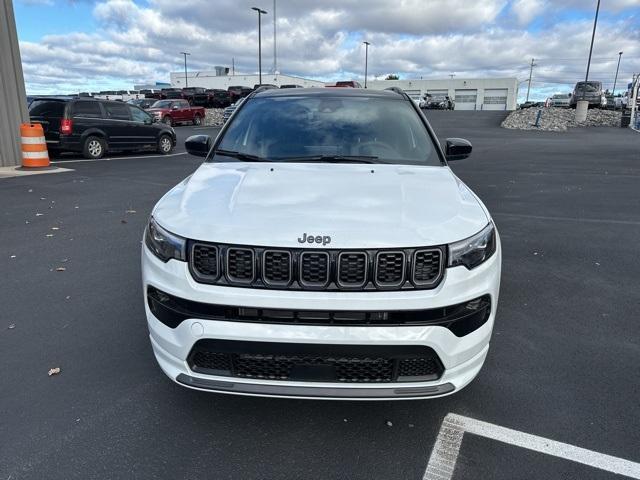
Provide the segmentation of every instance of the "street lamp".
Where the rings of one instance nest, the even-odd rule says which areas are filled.
[[[621,57],[623,53],[621,50],[619,53],[619,57],[614,81],[613,88],[612,96],[616,97],[615,96],[615,91],[617,80],[619,69],[620,64],[621,60]]]
[[[184,54],[184,63],[185,81],[185,88],[188,87],[187,68],[187,56],[191,54],[187,52],[180,52],[183,56]]]
[[[252,7],[252,9],[258,13],[258,33],[259,37],[258,46],[259,73],[259,84],[262,85],[262,79],[261,56],[261,14],[267,14],[267,11],[261,9],[257,7]]]
[[[364,87],[366,90],[367,86],[368,64],[368,48],[371,42],[365,41],[363,43],[365,46],[365,70]]]
[[[588,78],[593,47],[596,30],[599,11],[600,4],[600,0],[597,0],[597,4],[594,22],[591,42],[586,73],[585,80],[585,84],[588,80]],[[583,88],[583,100],[586,93],[586,88]]]

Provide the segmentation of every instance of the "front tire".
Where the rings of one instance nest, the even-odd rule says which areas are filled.
[[[202,123],[202,119],[200,115],[195,115],[193,120],[193,124],[196,126],[200,126]]]
[[[173,143],[169,135],[164,134],[160,137],[158,141],[158,145],[157,149],[159,154],[165,155],[170,154],[173,149]]]
[[[173,126],[173,121],[171,117],[167,115],[167,116],[164,117],[162,121],[167,125],[169,126]]]
[[[85,158],[90,159],[98,159],[103,157],[105,153],[106,149],[106,145],[105,141],[101,138],[93,136],[89,136],[85,141],[83,147],[83,154]]]

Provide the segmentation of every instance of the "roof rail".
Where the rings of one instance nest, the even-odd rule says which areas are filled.
[[[399,94],[408,100],[412,100],[411,99],[405,91],[399,87],[393,86],[391,87],[385,88],[385,90],[389,90]]]

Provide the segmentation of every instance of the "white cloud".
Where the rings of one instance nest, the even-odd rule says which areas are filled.
[[[547,8],[547,2],[544,0],[515,0],[511,8],[516,17],[517,20],[520,25],[526,25],[528,24],[542,13]]]
[[[363,39],[371,41],[369,71],[372,76],[393,72],[404,76],[442,78],[454,72],[460,77],[511,76],[526,79],[530,58],[535,57],[534,86],[570,84],[583,76],[591,33],[591,21],[583,12],[573,21],[553,22],[554,15],[562,13],[561,0],[481,0],[472,3],[466,0],[370,0],[364,9],[360,0],[299,1],[278,3],[278,68],[285,73],[324,79],[361,78],[364,60]],[[68,32],[63,35],[44,35],[39,42],[21,42],[25,76],[30,91],[72,91],[92,89],[123,88],[145,81],[168,81],[169,72],[182,69],[181,51],[190,51],[189,69],[209,69],[215,65],[230,65],[233,57],[237,71],[250,73],[257,70],[257,19],[247,3],[244,7],[236,0],[216,0],[214,9],[210,0],[149,0],[141,5],[128,0],[103,0],[95,5],[93,13],[98,29],[91,33]],[[618,51],[624,50],[621,78],[629,77],[632,71],[640,71],[640,33],[638,17],[640,9],[628,10],[628,0],[611,0],[620,13],[609,10],[599,23],[591,76],[612,83]],[[268,13],[263,19],[263,68],[268,69],[271,63],[272,39],[271,20]],[[522,26],[541,18],[542,27],[529,31]],[[257,3],[270,11],[271,1],[261,0]],[[69,8],[65,2],[59,8]]]

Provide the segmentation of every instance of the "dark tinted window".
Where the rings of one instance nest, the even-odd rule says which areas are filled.
[[[592,92],[596,92],[602,89],[600,82],[580,82],[576,84],[576,86],[575,90],[579,91]]]
[[[254,98],[240,109],[227,130],[218,148],[254,155],[274,161],[289,160],[300,157],[331,156],[358,156],[377,157],[372,161],[384,163],[439,166],[441,162],[426,128],[410,102],[391,98],[310,96],[306,97],[288,97]]]
[[[74,103],[72,108],[73,116],[83,117],[100,118],[102,117],[102,113],[99,102],[93,101],[81,101]]]
[[[58,118],[62,118],[64,114],[64,109],[67,102],[50,100],[37,100],[33,100],[29,106],[29,112],[30,116],[46,116]]]
[[[107,113],[107,117],[111,119],[126,120],[130,120],[129,112],[128,107],[125,103],[105,103],[104,106]]]
[[[175,102],[176,101],[166,100],[161,100],[154,102],[151,108],[155,108],[166,109],[171,108],[171,107]]]
[[[151,119],[150,115],[145,112],[139,108],[138,108],[134,106],[129,106],[130,111],[131,113],[131,117],[134,122],[138,122],[143,123],[146,121],[150,123]]]

